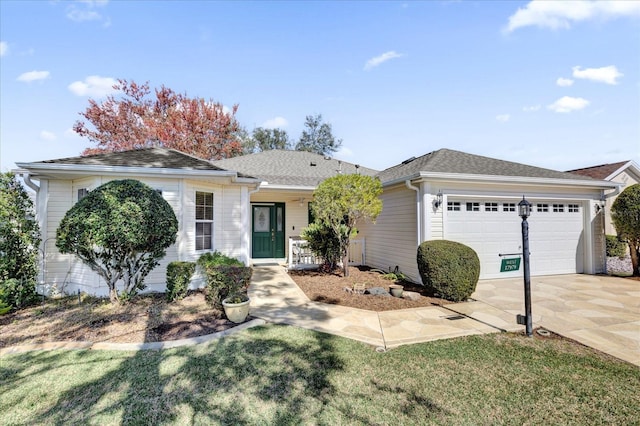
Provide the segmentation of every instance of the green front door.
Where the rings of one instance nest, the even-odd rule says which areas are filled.
[[[285,207],[284,203],[265,203],[261,204],[252,204],[252,258],[285,258],[285,240],[284,236],[285,222]]]

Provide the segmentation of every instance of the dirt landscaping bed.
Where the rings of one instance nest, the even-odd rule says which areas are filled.
[[[164,294],[152,294],[139,296],[127,304],[113,305],[107,299],[84,297],[79,304],[77,297],[48,300],[41,304],[9,314],[0,317],[0,347],[27,344],[60,341],[79,341],[131,343],[165,341],[200,336],[222,331],[235,326],[225,318],[222,312],[212,308],[206,302],[202,291],[194,291],[181,301],[167,304]]]
[[[350,277],[343,277],[341,271],[329,274],[322,273],[317,271],[290,271],[289,274],[310,300],[374,311],[384,311],[449,304],[450,302],[433,296],[424,286],[402,281],[392,281],[384,278],[383,274],[379,271],[363,266],[363,267],[349,267]],[[384,289],[388,292],[390,284],[402,284],[404,292],[418,293],[417,301],[385,295],[357,294],[345,290],[345,288],[351,288],[358,283],[364,283],[367,289],[378,287]]]

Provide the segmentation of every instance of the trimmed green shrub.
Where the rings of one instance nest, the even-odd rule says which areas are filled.
[[[418,248],[417,257],[418,268],[424,285],[431,289],[436,295],[447,300],[457,302],[467,300],[475,290],[480,275],[480,262],[476,252],[472,248],[457,242],[446,240],[432,240],[423,242]]]
[[[619,239],[616,235],[606,235],[606,257],[614,257],[625,258],[626,253],[627,244]]]
[[[38,296],[35,290],[35,286],[31,280],[20,280],[13,278],[11,278],[6,280],[0,281],[0,311],[4,310],[8,307],[11,309],[16,308],[16,309],[28,306],[36,302]]]
[[[189,283],[196,269],[196,262],[173,261],[168,265],[166,274],[167,288],[166,294],[167,300],[171,302],[182,299],[186,296]]]
[[[246,293],[252,274],[252,268],[243,266],[245,265],[237,259],[225,255],[217,251],[205,253],[198,259],[197,263],[206,276],[207,283],[205,293],[207,302],[218,308],[222,308],[222,300],[230,295],[238,293]]]
[[[323,259],[325,269],[330,272],[334,270],[341,258],[340,238],[332,228],[322,223],[311,223],[308,227],[304,228],[301,233],[302,238],[307,241],[310,250],[317,256]]]
[[[208,303],[218,308],[222,308],[222,301],[228,296],[234,294],[246,294],[247,289],[252,275],[252,268],[243,266],[229,265],[220,265],[206,268],[205,271],[207,280],[206,293],[206,299]]]

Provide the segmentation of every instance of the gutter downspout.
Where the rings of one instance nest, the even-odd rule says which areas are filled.
[[[20,173],[20,175],[23,179],[24,183],[30,188],[36,192],[36,198],[37,200],[37,195],[40,189],[40,187],[33,182],[30,177],[30,173]]]
[[[416,187],[417,186],[412,185],[410,180],[405,180],[405,184],[408,189],[416,191],[416,216],[417,230],[416,228],[417,234],[417,243],[416,248],[420,245],[422,241],[422,222],[421,211],[422,213],[421,204],[422,204],[420,194],[420,188]]]

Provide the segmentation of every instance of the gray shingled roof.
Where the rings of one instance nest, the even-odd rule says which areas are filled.
[[[64,158],[37,162],[36,164],[60,164],[83,165],[117,167],[119,166],[126,167],[160,168],[190,170],[227,171],[207,161],[197,158],[173,149],[159,148],[155,147],[128,151]]]
[[[441,149],[409,160],[380,172],[377,176],[385,183],[406,178],[414,177],[421,172],[452,174],[486,175],[537,178],[585,180],[592,180],[587,177],[580,177],[573,174],[516,163],[447,149]]]
[[[365,175],[374,176],[378,171],[364,167],[357,168],[354,164],[326,157],[313,153],[301,151],[281,150],[270,150],[243,156],[214,161],[213,164],[226,169],[235,170],[256,177],[273,185],[291,185],[315,187],[322,181],[339,173],[350,174],[359,173]]]

